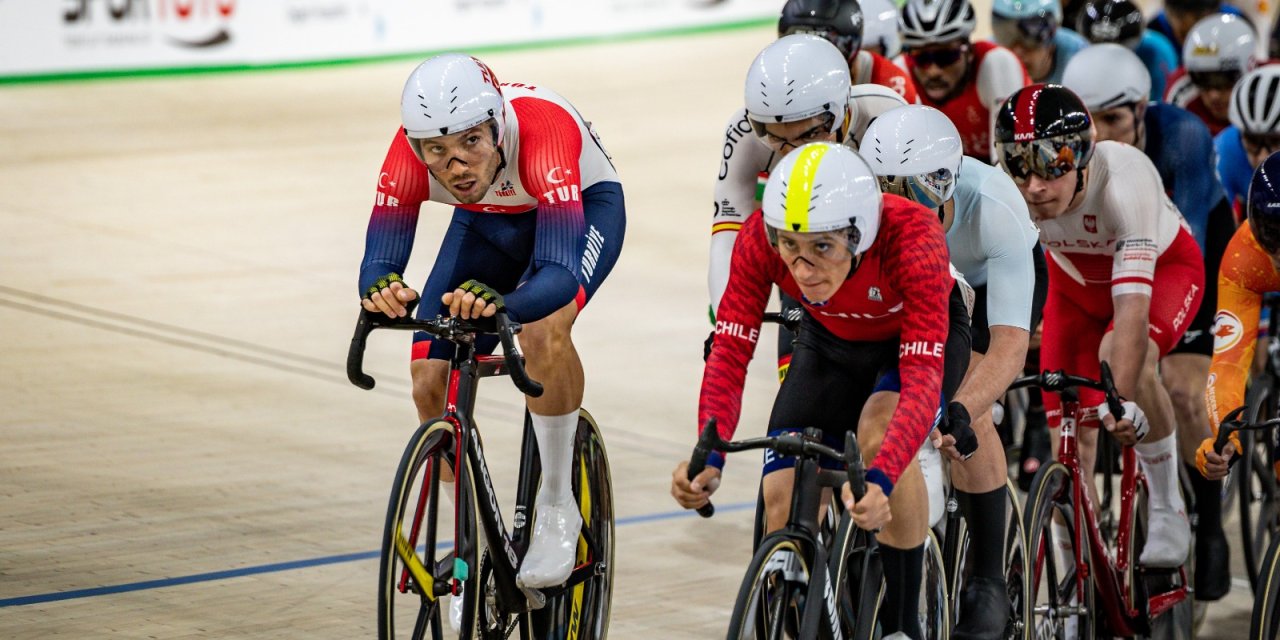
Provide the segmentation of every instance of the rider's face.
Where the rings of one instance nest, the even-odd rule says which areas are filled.
[[[763,126],[764,131],[760,138],[765,144],[775,151],[785,154],[798,147],[808,143],[821,141],[830,142],[836,142],[836,134],[831,130],[831,117],[828,113],[797,121],[782,123],[768,123]]]
[[[806,299],[815,302],[824,302],[833,297],[850,273],[853,257],[850,251],[847,232],[800,233],[779,230],[777,234],[778,252]]]
[[[1077,181],[1085,178],[1076,171],[1070,171],[1055,179],[1047,179],[1034,173],[1030,174],[1025,182],[1014,181],[1027,204],[1033,220],[1045,220],[1057,218],[1065,213],[1072,203],[1076,192]]]
[[[480,201],[486,194],[493,181],[500,159],[491,122],[486,122],[458,133],[424,139],[419,142],[423,156],[431,173],[461,204],[473,204]]]
[[[913,75],[917,84],[931,100],[940,101],[953,94],[964,80],[970,63],[969,47],[968,42],[958,41],[949,43],[921,48],[908,52],[914,62]]]
[[[1091,113],[1096,132],[1096,140],[1101,141],[1107,140],[1116,141],[1137,146],[1137,115],[1134,108],[1127,105],[1123,105],[1109,109],[1092,111]]]

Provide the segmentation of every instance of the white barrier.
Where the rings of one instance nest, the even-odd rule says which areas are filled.
[[[253,66],[385,56],[438,50],[649,32],[712,25],[777,16],[781,0],[0,0],[0,78],[181,68]]]

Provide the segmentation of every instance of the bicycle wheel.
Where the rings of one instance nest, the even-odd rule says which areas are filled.
[[[579,539],[575,567],[597,565],[598,569],[584,581],[573,586],[563,594],[549,599],[544,607],[532,614],[534,632],[531,637],[549,640],[569,638],[600,639],[607,637],[610,618],[613,580],[615,525],[613,494],[610,470],[605,445],[595,421],[586,410],[581,410],[575,442],[573,490],[583,518],[583,529]]]
[[[1260,566],[1259,587],[1255,592],[1256,596],[1252,613],[1249,639],[1255,640],[1273,640],[1280,636],[1280,538],[1274,538]]]
[[[926,640],[945,640],[949,638],[952,625],[951,621],[947,575],[940,543],[932,530],[929,530],[925,542],[923,571],[919,602],[919,628],[924,631]]]
[[[806,593],[811,575],[811,568],[799,541],[783,535],[770,535],[765,538],[751,560],[735,602],[727,636],[728,640],[780,640],[798,637]]]
[[[842,636],[856,640],[873,640],[878,637],[878,614],[884,595],[883,575],[877,552],[872,547],[872,538],[868,533],[855,526],[847,513],[842,513],[837,529],[829,563],[829,572],[838,609]]]
[[[1027,561],[1025,552],[1026,542],[1021,502],[1012,481],[1006,478],[1007,520],[1004,541],[1004,558],[1006,587],[1010,605],[1009,616],[1003,639],[1023,638],[1026,622],[1030,617],[1030,600]],[[968,553],[970,542],[967,525],[961,517],[957,529],[960,540],[954,542],[948,541],[944,543],[944,550],[954,543],[954,568],[948,567],[952,627],[959,623],[960,616],[961,594],[967,579],[973,572],[972,561]]]
[[[1029,575],[1030,591],[1030,616],[1023,627],[1026,640],[1074,638],[1093,638],[1095,634],[1095,591],[1087,576],[1080,587],[1074,556],[1078,549],[1086,565],[1091,562],[1087,536],[1076,537],[1072,491],[1073,481],[1067,468],[1057,461],[1040,468],[1033,480],[1024,525],[1029,536],[1027,555],[1031,562]],[[1066,526],[1069,533],[1066,539],[1058,540],[1052,525],[1055,519]]]
[[[451,422],[436,420],[424,424],[417,430],[406,448],[397,471],[387,510],[380,563],[378,601],[378,636],[384,640],[404,638],[471,638],[477,625],[477,544],[457,551],[452,547],[455,528],[462,538],[478,539],[474,488],[468,483],[459,484],[456,491],[457,519],[448,499],[442,500],[442,492],[454,490],[454,483],[441,482],[441,473],[451,469],[454,457],[454,431]],[[456,631],[449,619],[451,601],[446,596],[455,577],[461,582],[463,591],[460,622]]]
[[[1280,528],[1280,489],[1270,462],[1274,457],[1274,445],[1272,437],[1256,437],[1251,431],[1239,434],[1244,451],[1233,472],[1239,493],[1239,511],[1242,547],[1244,551],[1245,567],[1252,587],[1256,592],[1261,561],[1265,550]],[[1255,380],[1248,393],[1246,416],[1250,422],[1261,422],[1277,416],[1277,394],[1270,377],[1265,374]]]

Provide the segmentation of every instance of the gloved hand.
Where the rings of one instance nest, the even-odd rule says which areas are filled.
[[[945,435],[951,436],[954,440],[954,447],[959,454],[961,460],[967,460],[975,453],[978,447],[978,440],[975,433],[971,427],[971,418],[968,411],[962,403],[952,402],[947,405],[947,417],[938,428]]]
[[[1126,446],[1133,443],[1128,441],[1129,429],[1122,425],[1122,421],[1129,421],[1132,425],[1132,435],[1135,441],[1140,441],[1149,433],[1150,426],[1145,414],[1134,401],[1123,400],[1122,405],[1125,415],[1117,417],[1112,416],[1109,406],[1105,401],[1097,407],[1099,420]],[[1115,417],[1114,424],[1107,426],[1106,417]]]

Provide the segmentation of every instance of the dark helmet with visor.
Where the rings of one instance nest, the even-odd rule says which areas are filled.
[[[864,20],[862,10],[857,0],[788,0],[782,10],[782,14],[778,24],[778,36],[784,36],[796,33],[807,33],[820,36],[832,42],[848,60],[852,60],[861,48],[863,34]]]
[[[1032,173],[1046,179],[1056,179],[1074,170],[1086,168],[1093,151],[1094,143],[1089,112],[1080,98],[1068,88],[1055,84],[1034,84],[1017,91],[1007,99],[998,112],[995,125],[995,140],[999,164],[1016,182],[1024,183]]]
[[[1140,8],[1131,0],[1091,0],[1086,3],[1077,20],[1077,31],[1093,43],[1119,43],[1133,50],[1138,47],[1145,31],[1145,18]]]
[[[1248,219],[1253,235],[1263,249],[1274,256],[1280,253],[1280,151],[1265,159],[1256,169],[1251,179],[1246,206]]]

